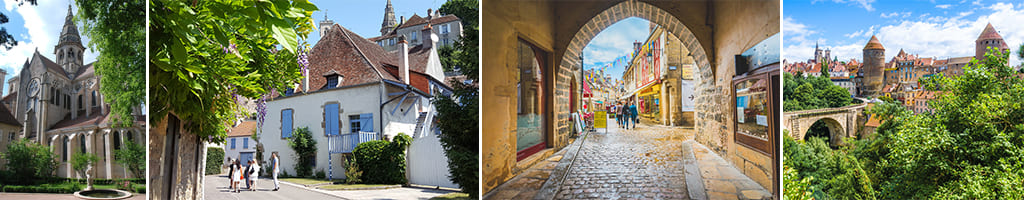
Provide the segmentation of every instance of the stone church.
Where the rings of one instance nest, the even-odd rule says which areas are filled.
[[[99,75],[95,73],[93,63],[83,63],[83,55],[86,49],[83,45],[70,6],[57,44],[53,49],[55,61],[46,57],[37,49],[25,62],[20,71],[8,80],[8,95],[3,97],[0,112],[0,136],[0,150],[4,150],[6,146],[15,140],[24,138],[37,143],[49,146],[56,155],[58,165],[55,175],[59,177],[84,178],[85,174],[80,174],[71,168],[71,158],[77,153],[91,153],[100,158],[93,166],[91,173],[93,178],[143,178],[131,176],[131,172],[114,161],[114,150],[125,148],[128,141],[144,145],[145,116],[139,113],[140,107],[136,108],[133,127],[116,126],[113,121],[108,104],[104,103],[104,97],[100,92]],[[18,128],[12,130],[3,129],[11,125],[6,121],[13,121]],[[7,72],[0,72],[0,76],[5,76]]]

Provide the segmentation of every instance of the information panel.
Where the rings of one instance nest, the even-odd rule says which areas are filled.
[[[606,111],[597,111],[595,112],[594,123],[594,128],[607,128],[607,124],[606,126],[607,120],[607,116]]]

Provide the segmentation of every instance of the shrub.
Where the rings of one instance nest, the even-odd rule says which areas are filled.
[[[381,140],[361,143],[357,145],[353,152],[357,165],[363,169],[363,173],[360,179],[365,183],[374,184],[405,184],[407,181],[405,175],[405,150],[412,141],[411,137],[403,133],[399,133],[394,139],[394,142],[390,142]]]
[[[308,129],[308,127],[302,127],[295,129],[292,136],[288,141],[289,146],[293,149],[296,154],[296,161],[295,168],[296,172],[295,176],[300,177],[311,177],[313,174],[313,162],[316,157],[317,146],[316,148],[317,141],[312,138],[312,134]]]
[[[48,147],[30,141],[26,139],[21,139],[9,144],[5,152],[0,153],[0,157],[7,161],[6,165],[12,176],[3,180],[5,183],[24,184],[29,183],[42,177],[48,177],[53,174],[57,165],[56,156]]]
[[[114,151],[114,161],[124,167],[128,169],[132,176],[138,178],[144,178],[146,170],[146,149],[147,148],[128,139],[125,144],[124,148],[120,149]]]
[[[360,183],[361,181],[360,177],[363,173],[359,168],[355,158],[351,158],[349,159],[345,159],[344,164],[345,162],[345,174],[346,178],[345,183],[349,184],[353,184]]]
[[[224,159],[225,154],[224,149],[215,147],[208,147],[207,151],[206,160],[206,165],[205,167],[206,175],[219,174],[221,173],[221,170],[224,163],[225,157]]]
[[[320,169],[316,171],[315,176],[314,178],[319,179],[325,179],[326,175],[325,171],[322,169]]]
[[[2,187],[2,192],[9,192],[32,193],[73,193],[80,190],[84,188],[80,183],[74,182],[66,182],[59,184],[52,184],[30,185],[6,185]]]

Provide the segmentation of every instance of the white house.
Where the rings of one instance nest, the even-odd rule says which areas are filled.
[[[265,121],[261,128],[261,141],[264,146],[264,158],[269,158],[271,153],[277,151],[281,157],[281,166],[286,173],[295,174],[296,156],[286,142],[296,128],[307,127],[317,142],[318,151],[313,162],[314,172],[321,170],[328,172],[336,179],[344,179],[343,155],[350,154],[357,144],[362,142],[392,138],[400,132],[415,138],[407,154],[407,175],[411,184],[458,188],[448,178],[447,161],[437,136],[438,132],[433,122],[436,112],[430,100],[439,95],[450,95],[450,88],[441,81],[445,79],[436,50],[437,36],[429,37],[423,44],[409,47],[407,43],[396,51],[388,52],[376,44],[338,25],[332,25],[312,49],[309,58],[310,66],[303,83],[267,101]],[[431,26],[425,26],[422,30],[423,35],[431,35]]]
[[[251,138],[257,125],[256,121],[251,120],[249,121],[243,121],[233,128],[228,133],[224,143],[222,147],[225,151],[225,163],[228,159],[237,160],[241,158],[240,163],[244,166],[249,165],[245,162],[253,159],[255,155],[257,142]],[[268,155],[264,160],[269,157]]]

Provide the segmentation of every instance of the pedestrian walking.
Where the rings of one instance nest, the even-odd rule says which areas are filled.
[[[235,160],[232,164],[231,168],[232,172],[233,175],[231,177],[232,183],[232,191],[238,193],[239,191],[239,185],[241,181],[242,177],[240,162],[239,160]]]
[[[625,128],[627,131],[629,128],[629,124],[630,120],[629,120],[628,116],[630,116],[628,108],[624,102],[623,106],[620,107],[619,111],[619,115],[623,116],[623,119],[622,128]]]
[[[251,189],[250,181],[250,171],[252,167],[252,162],[250,159],[248,162],[247,160],[247,165],[241,172],[243,176],[243,180],[245,185],[246,185],[246,189]]]
[[[636,124],[636,123],[640,122],[638,120],[638,116],[637,107],[635,103],[633,102],[631,102],[629,106],[629,112],[631,113],[630,118],[631,119],[633,128],[635,128]]]
[[[622,129],[622,119],[621,115],[620,115],[616,112],[617,110],[621,105],[617,104],[617,105],[611,107],[611,110],[610,110],[613,115],[615,115],[616,122],[620,129],[621,127]]]
[[[249,174],[249,178],[247,179],[249,182],[249,190],[252,191],[256,191],[256,179],[257,181],[259,175],[260,167],[258,163],[254,158],[253,160],[249,162],[251,163],[249,167],[250,171],[248,172]]]
[[[273,191],[278,191],[279,189],[278,173],[280,172],[279,161],[279,157],[277,152],[275,151],[276,152],[272,152],[271,160],[272,164],[272,176],[274,180],[274,187]]]
[[[233,189],[233,187],[232,182],[233,184],[232,178],[234,174],[233,165],[234,165],[234,161],[229,157],[227,159],[227,164],[229,175],[228,174],[229,181],[229,185],[228,190]]]

